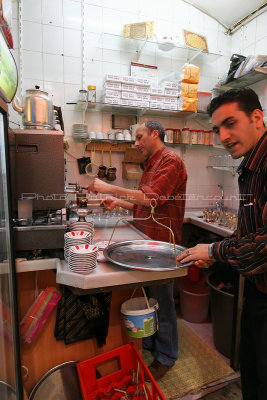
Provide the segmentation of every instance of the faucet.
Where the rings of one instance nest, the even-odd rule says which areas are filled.
[[[220,209],[220,211],[224,212],[224,190],[222,185],[220,184],[218,184],[219,189],[220,187],[221,193],[221,201],[216,203],[218,208]]]

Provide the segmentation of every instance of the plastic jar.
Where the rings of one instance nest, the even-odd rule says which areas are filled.
[[[176,143],[181,143],[181,130],[179,129],[174,129],[173,136],[173,142]]]
[[[197,138],[198,140],[197,131],[195,129],[191,129],[193,130],[190,130],[190,140],[191,144],[197,144]]]
[[[96,86],[92,85],[88,85],[88,102],[91,103],[96,102]]]
[[[197,144],[203,145],[204,143],[204,131],[202,130],[198,130],[197,133]]]
[[[173,143],[173,136],[174,130],[171,128],[166,128],[165,131],[166,135],[166,139],[167,143]]]
[[[211,130],[210,133],[210,145],[216,145],[216,134],[214,130]]]
[[[190,144],[190,132],[189,128],[185,127],[187,128],[183,128],[182,131],[182,143],[185,144]]]
[[[204,145],[209,145],[210,143],[210,132],[208,131],[204,131]]]

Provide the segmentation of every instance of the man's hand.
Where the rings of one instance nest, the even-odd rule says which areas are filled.
[[[206,268],[212,265],[215,261],[216,260],[211,259],[208,252],[209,244],[199,244],[194,247],[187,249],[181,253],[177,256],[177,261],[181,262],[182,263],[190,261],[194,261],[194,263],[197,267],[202,268]]]
[[[92,192],[96,194],[99,192],[102,193],[109,193],[111,186],[111,185],[97,178],[95,178],[87,188],[88,190],[88,192]]]
[[[112,211],[118,204],[117,205],[117,200],[113,198],[109,198],[105,199],[100,203],[105,205],[106,209]]]

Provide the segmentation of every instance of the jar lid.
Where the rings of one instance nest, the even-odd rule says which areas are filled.
[[[88,90],[96,90],[96,86],[92,85],[88,85]]]
[[[182,128],[182,131],[187,130],[189,130],[189,128],[185,127],[186,128]]]
[[[165,128],[165,130],[173,130],[173,128]]]

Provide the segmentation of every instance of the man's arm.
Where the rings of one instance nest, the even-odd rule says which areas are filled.
[[[129,189],[110,184],[106,183],[96,177],[88,187],[88,191],[91,191],[95,193],[99,192],[104,194],[108,194],[113,196],[120,200],[125,201],[131,204],[137,204],[146,206],[150,207],[150,201],[148,197],[141,190],[137,190]]]
[[[111,210],[112,210],[116,207],[121,207],[125,209],[131,210],[134,208],[134,204],[131,203],[123,200],[111,197],[103,200],[102,203],[103,204],[105,205],[106,209]]]

